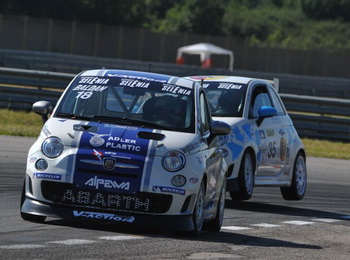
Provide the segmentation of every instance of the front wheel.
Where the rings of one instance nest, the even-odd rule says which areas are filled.
[[[285,200],[302,200],[306,192],[307,182],[307,170],[306,166],[305,157],[302,152],[299,152],[296,157],[294,164],[292,180],[292,183],[290,187],[282,187],[280,188],[281,192],[282,195]]]
[[[205,191],[204,182],[202,182],[200,186],[199,193],[198,191],[197,198],[194,210],[192,217],[194,229],[193,230],[193,234],[197,235],[198,234],[202,231],[204,219],[204,215],[205,199]]]
[[[25,213],[21,211],[22,205],[24,204],[25,198],[25,182],[24,182],[22,190],[20,205],[20,214],[22,219],[28,221],[40,223],[42,223],[44,222],[46,218],[45,216],[41,216]]]
[[[234,191],[230,192],[230,195],[233,200],[249,200],[252,196],[253,192],[255,167],[253,157],[251,152],[247,151],[243,155],[239,171],[238,177],[238,181],[239,191]]]

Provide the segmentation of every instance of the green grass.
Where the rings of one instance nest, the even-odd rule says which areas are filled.
[[[0,135],[21,136],[33,137],[37,137],[42,127],[42,122],[41,117],[33,112],[25,112],[8,110],[4,109],[0,109]]]
[[[42,122],[41,117],[33,112],[25,112],[8,110],[4,109],[0,109],[0,135],[20,136],[33,137],[37,137],[42,127]],[[307,156],[318,157],[322,157],[342,159],[350,159],[350,143],[346,143],[329,141],[310,139],[302,139],[307,151]]]

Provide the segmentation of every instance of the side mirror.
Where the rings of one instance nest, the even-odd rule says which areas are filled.
[[[211,134],[214,135],[227,135],[231,132],[231,128],[230,125],[224,122],[220,121],[212,121],[210,129],[211,129]]]
[[[32,110],[36,113],[40,115],[41,115],[44,124],[47,120],[48,118],[48,115],[52,112],[53,108],[52,104],[48,101],[37,101],[39,102],[35,102],[32,106]]]
[[[259,108],[258,113],[259,117],[257,121],[257,126],[259,127],[265,118],[272,117],[276,115],[277,115],[277,110],[274,108],[270,106],[263,106]]]

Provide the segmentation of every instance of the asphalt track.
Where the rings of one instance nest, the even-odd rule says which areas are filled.
[[[308,187],[306,197],[301,201],[293,202],[283,200],[278,188],[256,188],[252,199],[246,202],[234,203],[229,199],[226,200],[226,206],[224,224],[220,233],[204,232],[195,238],[182,233],[159,230],[143,229],[93,222],[75,222],[58,219],[49,219],[43,224],[30,223],[22,220],[19,215],[19,199],[24,176],[27,151],[35,139],[31,138],[0,136],[0,259],[7,259],[283,259],[349,259],[350,253],[350,161],[319,158],[307,158],[308,168]]]

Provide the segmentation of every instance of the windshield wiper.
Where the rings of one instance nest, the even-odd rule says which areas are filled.
[[[118,117],[100,116],[96,116],[98,115],[91,117],[91,120],[95,120],[99,122],[106,122],[117,123],[127,125],[135,125],[143,127],[143,128],[147,126],[150,127],[155,128],[153,127],[158,128],[166,130],[173,130],[173,127],[169,126],[160,125],[160,124],[153,122],[137,119],[122,117],[123,118]]]
[[[76,119],[90,121],[91,119],[91,117],[77,115],[72,113],[58,113],[56,114],[55,115],[55,116],[60,117],[74,119]]]
[[[105,116],[96,115],[92,116],[91,120],[98,121],[99,123],[104,122],[118,123],[123,124],[129,125],[131,124],[129,120],[130,119],[128,119],[124,117],[115,117]]]

